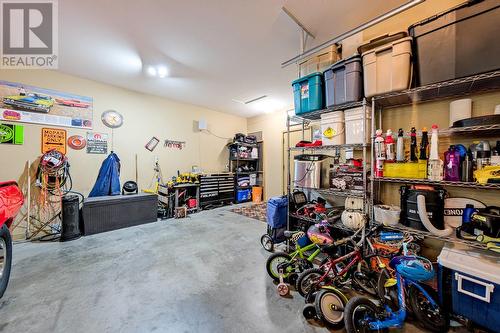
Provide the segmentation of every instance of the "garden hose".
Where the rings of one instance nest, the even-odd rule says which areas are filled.
[[[420,219],[427,230],[433,234],[440,237],[445,237],[449,236],[453,233],[453,229],[449,227],[445,229],[441,230],[438,229],[434,227],[428,217],[426,207],[426,203],[425,196],[423,195],[418,195],[417,198],[418,214],[420,218]]]

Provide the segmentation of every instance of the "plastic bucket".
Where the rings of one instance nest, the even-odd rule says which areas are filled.
[[[363,142],[368,143],[370,142],[371,125],[371,108],[366,106],[366,116],[365,123],[363,123],[363,107],[362,107],[345,110],[345,118],[345,144],[362,144]]]
[[[322,114],[321,117],[321,127],[322,139],[323,145],[343,145],[345,142],[344,111],[337,111],[332,113]]]
[[[261,203],[262,201],[263,188],[259,186],[256,186],[252,187],[252,199],[253,203]]]

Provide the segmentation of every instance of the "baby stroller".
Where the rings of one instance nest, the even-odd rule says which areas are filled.
[[[283,242],[286,240],[285,233],[287,226],[288,198],[285,196],[281,197],[273,197],[268,200],[267,207],[267,233],[261,236],[261,243],[264,249],[272,253],[275,244]]]

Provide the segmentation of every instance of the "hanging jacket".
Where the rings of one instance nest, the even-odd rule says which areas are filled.
[[[105,196],[112,195],[119,195],[121,190],[119,175],[120,177],[120,160],[116,154],[112,152],[103,162],[101,167],[95,184],[92,190],[89,195],[89,197]]]

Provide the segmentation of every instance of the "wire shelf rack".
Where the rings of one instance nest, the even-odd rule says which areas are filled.
[[[474,93],[491,91],[500,89],[500,70],[467,77],[428,85],[398,92],[393,92],[373,97],[378,107],[389,108],[413,104],[462,96],[469,95]]]
[[[345,144],[341,145],[329,145],[310,147],[290,147],[289,149],[292,151],[315,151],[330,150],[345,149],[362,150],[364,146],[365,147],[369,147],[371,145],[367,144],[363,145],[364,144]]]
[[[398,178],[380,177],[381,178],[374,177],[370,178],[374,181],[382,182],[397,183],[425,184],[426,185],[437,185],[455,187],[469,188],[480,189],[485,189],[500,190],[500,184],[482,184],[474,182],[463,182],[441,181],[433,181],[425,179]]]
[[[295,188],[304,190],[317,192],[319,194],[327,196],[349,197],[353,197],[364,198],[364,192],[362,191],[344,190],[340,190],[321,188],[320,189],[316,188],[311,188],[305,187],[295,186]]]
[[[327,113],[337,111],[341,111],[349,109],[363,106],[363,101],[359,101],[357,102],[352,102],[334,106],[332,107],[314,111],[299,115],[295,115],[295,117],[304,119],[309,120],[319,120],[321,119],[321,115]]]
[[[333,218],[329,218],[328,220],[327,218],[328,223],[334,228],[350,232],[354,232],[356,230],[353,230],[344,226],[341,221],[334,221],[334,219]],[[311,224],[311,225],[321,222],[315,219],[294,213],[290,213],[290,217],[305,221]]]
[[[445,237],[441,236],[437,236],[427,231],[419,230],[399,224],[393,226],[383,226],[385,229],[403,232],[413,235],[442,241],[447,242],[464,244],[465,245],[476,248],[485,250],[488,248],[482,243],[470,240],[461,239],[454,236],[449,236]],[[381,223],[374,223],[380,225],[380,224]]]

